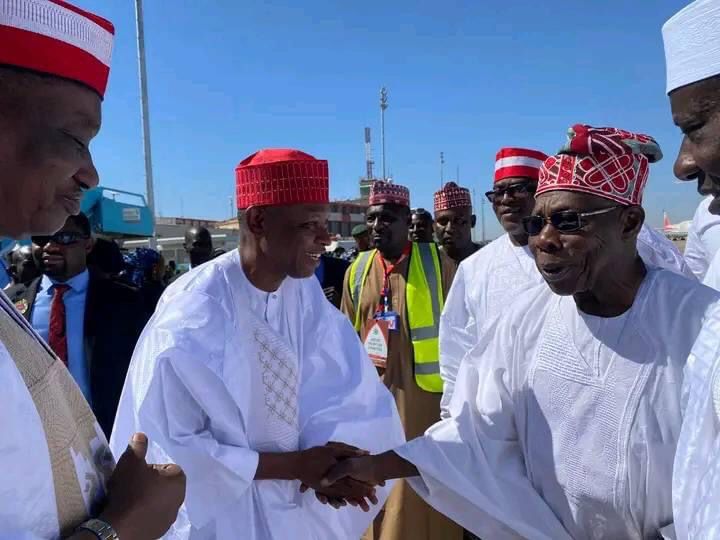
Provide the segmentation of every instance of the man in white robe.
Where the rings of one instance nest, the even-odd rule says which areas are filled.
[[[681,385],[686,358],[709,310],[717,305],[720,294],[676,273],[646,266],[637,253],[636,242],[644,217],[640,202],[650,163],[661,157],[653,138],[620,130],[576,125],[564,150],[542,163],[533,214],[522,221],[540,273],[546,283],[527,290],[481,334],[480,342],[463,360],[450,407],[450,417],[430,428],[425,435],[383,455],[354,458],[337,465],[324,481],[328,484],[347,475],[371,483],[391,478],[412,476],[411,485],[434,507],[483,538],[582,539],[651,539],[660,536],[673,519],[670,488],[675,447],[681,423]]]
[[[444,390],[441,402],[441,417],[447,418],[461,359],[478,343],[483,327],[489,324],[526,290],[544,282],[536,266],[528,245],[528,237],[523,228],[522,219],[530,215],[534,205],[533,195],[536,189],[540,166],[547,156],[536,150],[521,148],[503,148],[497,152],[493,189],[484,194],[491,203],[499,222],[506,233],[463,261],[457,271],[442,314],[440,325],[440,368],[444,383]],[[663,268],[691,278],[693,274],[677,248],[663,235],[644,224],[637,239],[637,251],[647,266]]]
[[[699,191],[712,197],[708,206],[710,213],[720,216],[720,68],[720,0],[703,0],[691,3],[665,23],[663,31],[667,69],[667,88],[674,122],[683,133],[683,141],[675,166],[675,175],[682,180],[697,180]],[[683,389],[684,419],[675,461],[673,481],[673,502],[677,537],[708,540],[720,538],[720,421],[720,313],[717,309],[706,323],[688,360]],[[705,277],[706,283],[716,286],[720,285],[720,264],[717,253]]]
[[[711,214],[709,207],[714,198],[713,196],[707,196],[702,200],[697,209],[690,224],[683,256],[691,270],[699,280],[703,280],[715,255],[720,249],[720,215]]]
[[[149,456],[179,463],[188,474],[187,500],[167,538],[265,540],[291,538],[299,540],[358,539],[381,507],[390,486],[379,489],[379,504],[368,513],[350,505],[336,512],[318,500],[366,504],[364,497],[376,502],[369,487],[356,482],[336,491],[300,493],[301,483],[317,490],[322,476],[338,460],[363,453],[354,448],[326,443],[337,440],[377,453],[404,441],[403,429],[392,396],[383,385],[349,321],[327,301],[313,273],[330,240],[327,229],[328,163],[296,150],[263,150],[244,160],[236,170],[238,203],[242,233],[240,249],[219,257],[175,281],[164,294],[137,347],[122,396],[111,443],[112,450],[119,452],[128,433],[142,428],[152,440]]]

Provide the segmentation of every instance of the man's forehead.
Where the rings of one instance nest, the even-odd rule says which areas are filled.
[[[669,96],[674,123],[680,127],[697,117],[720,108],[720,82],[713,80],[708,80],[687,85],[671,92]]]
[[[495,189],[504,188],[510,185],[521,183],[537,183],[537,180],[527,177],[523,177],[517,176],[519,177],[509,177],[500,181],[496,182],[493,187]]]
[[[558,211],[568,210],[587,211],[604,208],[611,206],[613,202],[605,198],[594,195],[572,191],[557,190],[544,193],[536,197],[534,211],[547,214]]]

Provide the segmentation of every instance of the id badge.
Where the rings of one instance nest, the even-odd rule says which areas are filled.
[[[375,317],[376,320],[383,320],[387,321],[389,326],[389,330],[393,331],[397,330],[399,318],[397,313],[393,311],[388,311],[388,312],[376,314]]]
[[[367,321],[363,329],[363,335],[362,340],[368,355],[377,368],[385,369],[387,365],[389,338],[389,321],[382,319],[372,319]]]

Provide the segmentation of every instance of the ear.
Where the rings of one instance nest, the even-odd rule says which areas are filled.
[[[86,241],[85,251],[86,255],[89,255],[93,248],[95,243],[95,241],[92,237]]]
[[[622,228],[621,233],[623,241],[637,238],[645,220],[645,214],[644,209],[640,206],[632,206],[623,210],[621,220]]]
[[[473,228],[475,227],[477,222],[477,218],[476,215],[473,214],[471,217],[471,227]]]
[[[247,210],[245,214],[245,220],[249,231],[256,236],[260,236],[264,234],[266,227],[266,209],[262,207],[254,207]]]

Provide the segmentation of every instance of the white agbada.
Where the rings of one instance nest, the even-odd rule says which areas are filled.
[[[174,539],[265,540],[288,538],[303,540],[359,538],[383,503],[367,514],[349,506],[338,511],[317,502],[311,491],[301,496],[298,481],[254,481],[259,452],[289,452],[339,440],[378,453],[405,441],[403,429],[391,395],[384,387],[349,321],[326,300],[315,277],[301,280],[287,278],[274,294],[258,290],[246,279],[237,250],[215,259],[176,281],[164,294],[135,351],[121,401],[110,447],[119,454],[133,431],[146,431],[151,442],[147,461],[178,463],[187,472],[187,498],[177,522],[165,537]],[[383,501],[390,486],[379,491]]]
[[[677,539],[687,539],[720,540],[720,310],[715,309],[709,316],[694,346],[686,367],[683,388],[684,418],[677,449],[673,474],[673,506]]]
[[[697,208],[692,221],[688,229],[688,234],[684,253],[684,257],[688,265],[699,280],[703,280],[715,255],[720,249],[720,216],[709,213],[709,206],[714,197],[710,196],[704,199]]]
[[[482,538],[585,539],[655,539],[660,529],[672,521],[671,484],[673,457],[681,423],[681,390],[683,367],[706,314],[720,295],[696,282],[664,270],[649,269],[631,309],[619,317],[603,318],[582,314],[571,297],[556,296],[545,284],[528,290],[481,334],[479,344],[463,360],[450,406],[450,417],[431,427],[426,434],[395,451],[418,467],[422,475],[409,482],[427,502]]]
[[[528,246],[515,246],[511,241],[509,235],[505,234],[478,251],[460,264],[446,301],[440,324],[440,369],[444,384],[444,391],[441,403],[441,417],[448,418],[448,409],[461,359],[477,343],[483,327],[504,311],[524,291],[543,282]],[[693,279],[693,274],[677,248],[663,235],[644,225],[637,239],[638,252],[648,266],[663,268]]]

